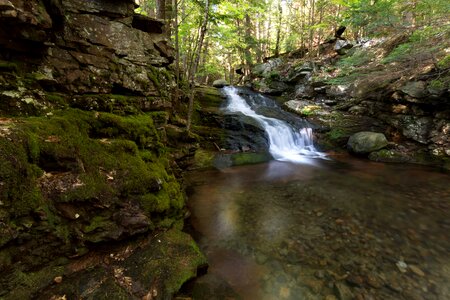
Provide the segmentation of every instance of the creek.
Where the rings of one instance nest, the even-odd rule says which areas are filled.
[[[448,172],[422,166],[378,163],[345,155],[324,159],[325,155],[315,149],[306,130],[295,128],[291,133],[275,131],[275,137],[270,137],[269,127],[270,152],[276,160],[261,164],[191,172],[187,176],[192,231],[201,249],[210,261],[207,274],[199,278],[189,286],[195,299],[450,299],[450,220],[450,176]],[[227,92],[229,101],[228,112],[253,116],[266,126],[279,125],[278,121],[268,117],[255,116],[257,110],[248,99],[243,103],[236,89],[230,87]],[[277,138],[283,139],[276,146],[271,142]]]

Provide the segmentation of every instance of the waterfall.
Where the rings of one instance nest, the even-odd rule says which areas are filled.
[[[269,151],[274,159],[282,161],[303,162],[308,158],[324,158],[325,154],[317,151],[313,144],[312,128],[306,128],[296,129],[283,120],[267,117],[257,113],[253,108],[261,104],[256,101],[252,101],[252,106],[247,103],[245,99],[238,94],[238,89],[234,87],[225,87],[223,91],[227,94],[228,104],[225,110],[230,113],[241,113],[254,119],[264,128],[269,140]],[[264,102],[265,97],[259,96],[260,102]]]

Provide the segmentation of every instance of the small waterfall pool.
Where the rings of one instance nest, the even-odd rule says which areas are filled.
[[[404,300],[415,299],[450,299],[450,217],[450,173],[419,166],[376,163],[365,160],[339,156],[329,160],[316,159],[316,164],[303,164],[279,161],[215,170],[191,172],[187,178],[188,186],[189,206],[194,237],[209,261],[208,273],[197,279],[192,288],[193,299],[200,300],[220,299],[269,300],[376,299]]]
[[[258,108],[265,107],[276,110],[280,110],[273,100],[258,94],[251,95],[250,101],[246,101],[243,97],[239,95],[239,90],[235,87],[225,87],[224,91],[227,96],[228,101],[225,110],[227,113],[238,114],[242,114],[250,117],[257,121],[264,129],[267,135],[269,143],[269,151],[275,160],[296,162],[301,163],[307,163],[312,158],[326,158],[325,154],[319,151],[314,147],[312,131],[311,127],[305,127],[297,128],[293,126],[285,121],[270,117],[265,116],[257,112]]]
[[[271,153],[275,160],[264,163],[191,172],[186,176],[191,232],[209,261],[208,273],[185,286],[186,294],[197,300],[225,299],[264,300],[380,299],[450,299],[450,215],[450,173],[422,166],[379,163],[344,155],[326,159],[324,154],[316,150],[312,142],[311,129],[301,119],[286,115],[287,122],[272,117],[277,108],[271,99],[228,86],[225,91],[228,96],[226,112],[253,118],[265,129]]]

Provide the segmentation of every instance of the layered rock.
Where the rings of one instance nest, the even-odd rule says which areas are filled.
[[[146,295],[170,298],[183,282],[194,276],[198,265],[205,262],[191,238],[180,232],[185,214],[185,197],[174,171],[176,165],[167,149],[171,144],[167,123],[172,106],[170,97],[173,80],[169,65],[173,59],[162,21],[134,14],[135,1],[101,0],[84,1],[78,0],[0,0],[0,273],[0,299],[11,299],[79,297],[96,297],[110,292],[133,299],[140,299]],[[113,244],[127,253],[119,260],[114,258]],[[158,260],[161,251],[168,255],[168,261]],[[137,246],[140,254],[132,255]]]
[[[134,13],[134,1],[97,0],[93,1],[61,1],[41,0],[27,1],[13,0],[5,2],[1,12],[0,27],[12,29],[0,31],[0,58],[5,66],[7,61],[19,74],[26,72],[29,81],[33,81],[44,90],[41,95],[31,92],[29,97],[40,103],[47,101],[47,107],[51,104],[44,93],[57,91],[74,95],[119,94],[133,95],[148,100],[150,109],[152,105],[158,110],[168,95],[168,87],[171,83],[171,76],[163,70],[173,61],[172,48],[168,45],[164,29],[164,22]],[[11,74],[2,76],[0,81],[10,92],[15,91],[18,97],[2,94],[2,101],[19,102],[24,93],[14,81],[23,81]],[[105,102],[103,98],[97,98],[97,102]],[[22,86],[30,87],[25,81]],[[74,101],[79,97],[75,96],[70,99]]]

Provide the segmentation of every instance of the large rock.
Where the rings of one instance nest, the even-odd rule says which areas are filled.
[[[411,82],[407,82],[401,89],[402,92],[414,98],[422,98],[426,96],[427,96],[428,92],[427,91],[426,82],[422,81],[413,81]]]
[[[347,53],[347,51],[353,47],[353,44],[352,44],[346,40],[338,39],[335,44],[334,46],[334,50],[340,55],[343,55]]]
[[[281,58],[273,58],[264,63],[256,65],[252,70],[252,74],[254,74],[261,77],[267,77],[268,74],[274,70],[280,65],[284,62]]]
[[[229,86],[229,84],[226,80],[222,79],[217,79],[219,80],[215,80],[212,85],[217,88],[222,88],[226,86]]]
[[[383,133],[369,132],[358,132],[350,137],[347,144],[348,149],[352,152],[358,154],[364,154],[379,150],[387,146],[388,142],[386,138]]]
[[[164,25],[161,20],[134,14],[135,5],[133,0],[120,1],[104,0],[83,1],[79,0],[55,1],[32,0],[34,1],[5,0],[0,3],[0,27],[13,28],[9,31],[0,31],[0,60],[14,60],[26,62],[19,71],[37,71],[51,78],[52,82],[47,81],[44,89],[48,91],[59,90],[69,91],[73,94],[95,94],[99,93],[137,95],[152,97],[166,96],[161,94],[170,84],[171,79],[164,75],[168,71],[160,69],[169,65],[173,60],[173,49],[167,42]],[[4,13],[8,13],[9,17],[5,18]]]

